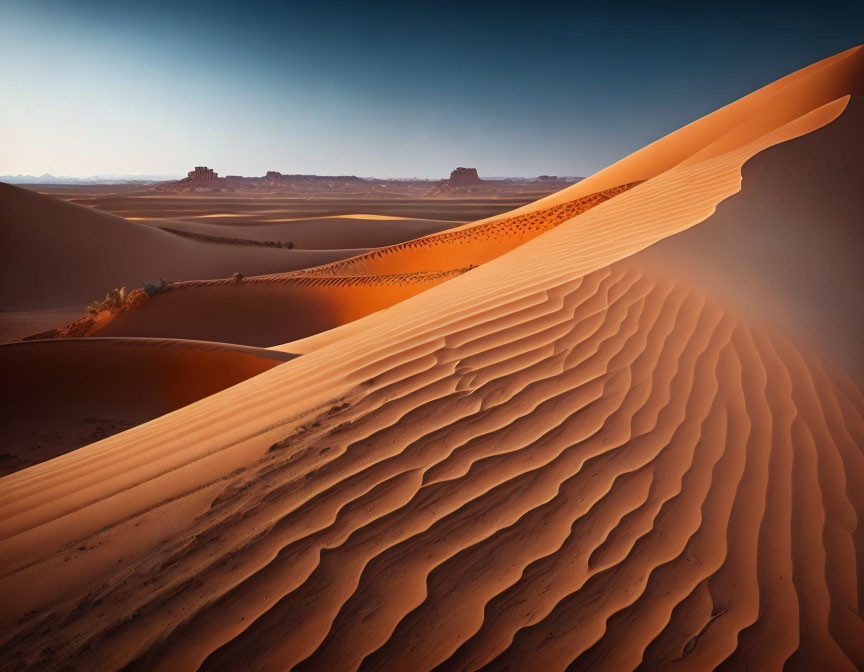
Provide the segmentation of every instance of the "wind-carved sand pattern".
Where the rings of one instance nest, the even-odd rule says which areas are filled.
[[[856,572],[856,552],[848,530],[857,520],[844,488],[845,474],[864,474],[864,398],[844,375],[798,351],[782,339],[741,323],[703,296],[619,264],[548,292],[534,307],[467,323],[405,367],[370,366],[364,386],[294,436],[270,447],[271,455],[248,477],[249,491],[229,494],[211,508],[206,536],[235,538],[218,518],[241,512],[261,536],[231,556],[242,568],[245,558],[268,558],[248,581],[229,571],[232,591],[207,605],[190,627],[137,669],[193,652],[185,648],[211,630],[225,610],[252,622],[206,658],[200,669],[219,670],[250,664],[252,669],[491,670],[628,669],[671,665],[687,653],[686,669],[741,668],[747,663],[771,670],[791,656],[806,669],[850,669],[861,617],[843,607]],[[205,596],[226,578],[215,568],[212,585],[197,572]],[[808,540],[821,537],[825,543],[814,562]],[[286,481],[284,451],[290,450],[292,486]],[[812,623],[814,609],[832,615],[827,623]],[[505,339],[498,328],[502,321],[511,326]],[[759,587],[768,594],[760,614]],[[279,632],[279,644],[261,648]]]
[[[132,642],[156,642],[134,654],[132,669],[525,670],[676,668],[776,669],[788,659],[791,669],[854,669],[861,615],[848,607],[860,566],[861,533],[852,534],[863,496],[844,484],[864,476],[864,398],[852,382],[833,367],[761,328],[748,326],[703,295],[623,262],[455,324],[446,337],[417,347],[410,358],[381,359],[358,373],[364,381],[269,449],[253,464],[214,486],[206,512],[191,521],[184,538],[160,545],[159,553],[113,573],[86,595],[25,618],[2,650],[6,664],[23,659],[30,639],[51,637],[52,649],[27,661],[34,668],[67,659],[128,659]],[[66,558],[84,558],[100,537],[62,552]]]
[[[272,349],[302,354],[173,413],[0,479],[0,670],[141,670],[392,671],[749,670],[864,670],[864,361],[847,342],[864,342],[864,321],[851,319],[861,300],[861,223],[864,212],[864,49],[858,47],[794,73],[676,132],[559,194],[512,213],[519,215],[634,182],[639,184],[453,279],[328,332]],[[415,272],[378,258],[363,260],[382,275]],[[817,321],[815,339],[796,329],[806,316]],[[797,285],[804,272],[832,298]],[[792,296],[794,312],[768,310]]]

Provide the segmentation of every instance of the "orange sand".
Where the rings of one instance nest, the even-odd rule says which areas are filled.
[[[6,456],[0,460],[0,473],[6,473],[41,462],[164,414],[225,389],[291,359],[292,355],[279,352],[218,343],[133,338],[127,339],[98,338],[24,342],[0,346],[0,367],[3,371],[4,385],[0,386],[0,443]]]
[[[855,322],[842,334],[844,309],[861,303],[863,287],[846,285],[864,249],[857,233],[864,215],[861,195],[864,49],[858,47],[800,71],[684,128],[562,193],[516,212],[530,213],[624,184],[646,180],[462,275],[343,326],[278,348],[304,355],[163,417],[0,480],[0,668],[49,670],[519,670],[849,670],[864,669],[864,402],[859,353],[843,344],[862,336]],[[802,280],[783,268],[798,261],[819,288],[797,305],[805,324],[767,305],[799,289]],[[743,271],[759,282],[754,292],[735,282],[731,242],[737,243]],[[802,192],[793,213],[785,210],[786,176]],[[837,252],[840,240],[854,251],[809,263],[806,256]],[[826,286],[839,297],[834,306],[821,303]]]
[[[0,183],[0,199],[3,203],[0,245],[6,254],[0,285],[0,307],[4,310],[24,310],[79,302],[83,306],[102,297],[111,289],[122,286],[132,289],[163,276],[173,281],[190,279],[227,277],[236,271],[249,275],[297,269],[353,254],[348,250],[309,251],[210,245],[177,236],[101,212]]]
[[[301,338],[342,325],[387,307],[454,277],[513,249],[568,219],[626,191],[633,185],[624,185],[530,213],[488,221],[475,227],[463,228],[454,233],[444,232],[376,250],[341,261],[301,271],[245,279],[241,284],[232,280],[177,283],[147,301],[134,303],[126,310],[85,317],[62,329],[38,335],[42,337],[137,336],[197,339],[232,342],[258,346],[270,346]]]

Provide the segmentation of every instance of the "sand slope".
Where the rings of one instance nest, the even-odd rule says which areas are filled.
[[[711,237],[686,236],[693,225],[722,229],[721,203],[735,194],[735,217],[782,234],[784,192],[773,175],[807,175],[809,209],[793,222],[798,235],[783,239],[775,264],[805,258],[825,220],[836,220],[839,232],[860,201],[847,171],[860,172],[861,90],[864,52],[858,49],[827,60],[761,91],[766,106],[725,107],[708,133],[686,127],[650,165],[651,147],[616,166],[616,178],[641,176],[641,183],[461,276],[306,343],[305,355],[165,417],[0,480],[1,669],[256,670],[741,670],[854,670],[864,667],[864,496],[864,399],[860,383],[830,359],[838,350],[753,309],[758,296],[714,289],[723,258],[697,275],[679,256],[711,261]],[[824,274],[816,282],[860,301],[862,288],[844,286],[861,251],[806,269]],[[791,292],[791,274],[768,273],[765,293]],[[819,305],[818,297],[803,303],[830,324],[841,314]],[[759,263],[759,245],[742,267]]]
[[[621,194],[634,185],[623,185],[550,207],[515,216],[498,218],[452,232],[444,232],[376,250],[306,270],[249,278],[240,283],[231,280],[176,283],[151,299],[122,312],[84,318],[64,328],[39,337],[132,336],[187,338],[234,342],[257,346],[271,346],[302,338],[337,327],[392,305],[463,273],[525,243],[572,217]]]
[[[864,241],[864,98],[855,96],[839,119],[818,132],[772,149],[770,162],[755,160],[743,166],[744,192],[726,199],[706,222],[648,248],[641,258],[663,272],[691,285],[697,283],[717,298],[734,305],[774,329],[812,345],[864,384],[864,312],[861,307],[864,272],[860,257]]]
[[[0,311],[19,311],[77,304],[83,307],[115,287],[126,286],[130,289],[164,276],[171,280],[227,277],[236,271],[249,275],[285,271],[323,263],[354,254],[351,250],[314,251],[207,245],[88,208],[38,194],[28,190],[0,183],[0,242],[5,254],[5,261],[0,272]]]
[[[392,245],[452,228],[463,223],[445,220],[356,214],[351,215],[298,219],[287,221],[276,219],[263,223],[237,224],[232,217],[226,225],[225,220],[204,218],[200,221],[159,223],[160,227],[189,233],[241,238],[260,241],[292,241],[296,248],[307,250],[324,250],[336,247],[343,249],[364,249]]]
[[[0,346],[0,362],[4,383],[0,388],[0,440],[4,455],[0,460],[0,473],[4,474],[39,463],[165,414],[229,387],[293,358],[290,354],[227,344],[159,339],[121,339],[98,338],[24,342]]]

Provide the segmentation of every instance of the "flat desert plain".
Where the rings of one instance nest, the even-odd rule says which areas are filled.
[[[234,196],[163,195],[97,194],[59,197],[3,186],[4,233],[14,245],[7,266],[28,279],[3,299],[21,313],[78,304],[123,285],[86,314],[0,348],[12,384],[5,384],[15,470],[0,480],[0,666],[4,670],[528,671],[603,670],[859,670],[864,668],[864,269],[864,50],[859,46],[800,70],[692,123],[576,184],[536,200],[455,215],[447,208],[476,207],[447,200],[421,210],[379,209],[321,210],[317,202],[295,220],[264,199],[240,205]],[[230,232],[237,241],[293,240],[295,248],[211,241]],[[326,243],[357,224],[361,234],[342,248]],[[155,258],[169,282],[152,284]]]

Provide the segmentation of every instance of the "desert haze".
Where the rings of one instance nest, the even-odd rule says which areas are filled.
[[[0,491],[0,670],[300,671],[833,670],[864,670],[864,268],[864,47],[856,47],[786,76],[568,187],[551,180],[487,186],[468,180],[374,188],[348,180],[330,188],[276,173],[253,183],[200,172],[173,184],[23,188],[0,184],[3,267],[3,440]]]

